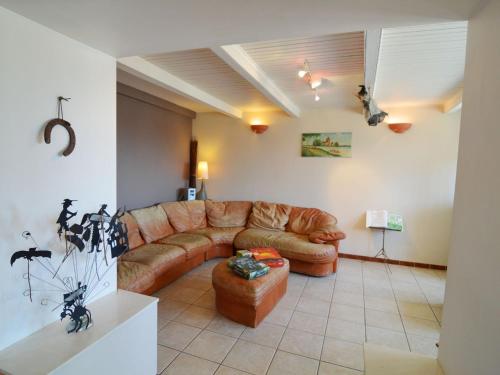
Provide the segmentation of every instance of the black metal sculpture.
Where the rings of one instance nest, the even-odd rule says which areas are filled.
[[[40,248],[30,232],[26,231],[22,234],[23,238],[30,240],[35,245],[27,250],[21,250],[13,253],[10,260],[11,267],[19,259],[26,259],[28,264],[28,272],[22,276],[28,280],[28,288],[23,294],[28,295],[33,302],[32,293],[37,292],[43,293],[55,292],[62,293],[62,304],[47,298],[41,300],[42,305],[46,305],[51,301],[56,304],[55,309],[64,306],[59,318],[69,317],[70,321],[66,329],[68,333],[76,332],[87,329],[92,323],[92,316],[90,312],[85,306],[88,301],[103,291],[110,284],[105,282],[101,290],[97,289],[106,274],[116,262],[116,258],[129,250],[127,226],[119,219],[124,215],[125,211],[119,208],[112,217],[107,211],[107,205],[103,204],[96,213],[84,214],[80,223],[70,223],[71,219],[75,218],[78,212],[71,212],[69,208],[75,200],[66,199],[62,203],[63,207],[57,219],[58,228],[57,233],[59,238],[64,241],[65,253],[57,268],[50,263],[53,252],[49,250],[37,250]],[[33,274],[29,264],[34,261],[51,276],[51,281],[47,281],[43,277]],[[37,290],[32,288],[31,277],[36,280],[53,289]],[[73,275],[68,277],[60,277],[60,270],[65,266],[73,268]],[[112,264],[108,264],[108,246],[111,251],[110,261],[114,260]],[[84,262],[79,264],[81,257],[85,257]]]

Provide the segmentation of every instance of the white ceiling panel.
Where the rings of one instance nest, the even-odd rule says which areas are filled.
[[[453,95],[462,87],[465,61],[467,30],[467,22],[453,22],[447,23],[387,29],[383,29],[381,40],[375,85],[373,93],[381,105],[405,105],[440,104]]]
[[[275,83],[280,88],[289,96],[291,100],[303,109],[328,106],[351,107],[357,103],[354,97],[358,84],[363,83],[364,63],[364,32],[353,32],[323,36],[277,40],[268,42],[249,43],[241,45],[249,55]],[[303,80],[298,77],[297,73],[307,58],[314,79],[323,78],[323,83],[318,90],[321,100],[314,103],[314,93]]]
[[[279,110],[279,108],[273,104],[265,97],[260,92],[209,49],[197,49],[192,50],[166,53],[143,57],[148,61],[190,84],[195,86],[204,91],[243,111],[253,112],[254,111],[264,111]]]

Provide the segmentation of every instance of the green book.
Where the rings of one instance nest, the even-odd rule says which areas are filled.
[[[266,275],[269,271],[270,267],[263,262],[259,262],[252,258],[242,257],[231,257],[227,263],[229,268],[231,268],[235,274],[248,280],[251,280],[261,276]]]

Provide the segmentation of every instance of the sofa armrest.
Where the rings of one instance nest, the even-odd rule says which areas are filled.
[[[331,243],[335,245],[340,240],[342,240],[346,238],[346,236],[344,232],[336,230],[332,231],[319,230],[313,232],[309,234],[309,241],[311,242],[320,244]]]

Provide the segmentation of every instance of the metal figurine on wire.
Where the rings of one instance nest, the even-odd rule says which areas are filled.
[[[11,267],[25,259],[27,264],[27,272],[23,274],[23,278],[27,280],[28,288],[22,293],[33,301],[33,294],[54,292],[62,294],[62,300],[58,301],[48,298],[41,298],[41,305],[55,304],[54,311],[62,306],[61,320],[69,316],[69,323],[66,328],[67,333],[77,332],[87,329],[92,325],[92,316],[86,305],[89,300],[102,292],[109,286],[108,282],[101,283],[106,274],[116,263],[116,259],[129,249],[127,226],[119,220],[125,213],[125,209],[118,209],[112,217],[107,211],[107,205],[103,204],[97,212],[84,214],[80,222],[70,223],[77,215],[77,211],[73,212],[69,210],[75,200],[64,199],[61,211],[56,222],[58,226],[57,234],[60,240],[64,242],[65,253],[62,259],[56,267],[51,263],[53,251],[47,250],[42,250],[30,232],[23,232],[22,237],[33,244],[26,250],[20,250],[13,253],[10,260]],[[36,273],[30,265],[33,261],[48,279]],[[60,273],[68,267],[71,276],[62,277]],[[36,288],[35,282],[44,286],[40,289]],[[110,260],[108,260],[108,247],[110,251]]]

